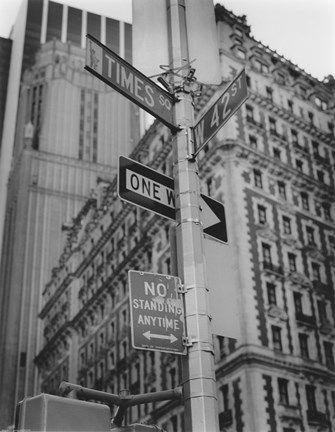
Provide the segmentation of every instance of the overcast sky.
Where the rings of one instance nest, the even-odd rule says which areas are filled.
[[[294,63],[311,75],[321,80],[329,74],[335,75],[335,0],[220,0],[219,2],[237,15],[246,15],[248,23],[251,27],[251,33],[254,38]],[[98,13],[112,16],[120,20],[131,22],[131,0],[55,0],[60,3],[64,3]],[[18,8],[22,0],[0,0],[0,36],[5,37],[9,36],[10,29],[15,20]]]

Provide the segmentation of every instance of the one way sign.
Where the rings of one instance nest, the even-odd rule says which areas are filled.
[[[175,207],[174,184],[173,178],[160,173],[144,165],[120,155],[119,164],[118,192],[121,199],[156,213],[169,219],[176,220]],[[202,194],[201,195],[201,202],[203,230],[204,234],[208,235],[221,242],[227,243],[228,240],[224,205],[220,202]]]

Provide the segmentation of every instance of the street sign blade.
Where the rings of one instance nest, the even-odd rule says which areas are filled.
[[[186,354],[186,348],[183,342],[185,335],[185,322],[183,302],[181,295],[178,291],[180,280],[178,277],[131,270],[128,272],[129,278],[129,291],[131,319],[131,330],[132,344],[135,349],[140,349],[167,352],[177,354]]]
[[[170,219],[175,220],[175,207],[174,184],[174,180],[170,177],[160,173],[146,166],[124,156],[120,156],[119,161],[119,168],[118,191],[120,198],[125,201],[132,203]]]
[[[102,44],[91,35],[87,35],[86,54],[85,69],[146,111],[158,119],[175,132],[179,129],[174,123],[174,115],[173,111],[174,99],[173,95],[167,92],[107,47]]]
[[[233,115],[245,101],[248,97],[245,70],[243,69],[223,91],[215,102],[206,112],[193,128],[194,132],[195,150],[195,156],[201,151],[208,142],[218,131]]]

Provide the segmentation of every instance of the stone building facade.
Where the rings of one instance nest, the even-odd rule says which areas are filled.
[[[229,82],[242,68],[246,68],[249,99],[198,157],[203,192],[225,204],[229,229],[229,247],[239,275],[235,288],[238,298],[241,335],[238,340],[214,335],[214,341],[220,430],[228,432],[265,432],[332,431],[335,426],[334,298],[335,280],[335,179],[334,78],[330,76],[321,82],[252,37],[245,17],[238,17],[218,5],[216,11],[223,81]],[[64,380],[115,393],[127,388],[134,394],[172,388],[182,383],[181,358],[176,355],[132,349],[130,340],[128,270],[137,270],[171,274],[174,270],[168,234],[172,222],[138,207],[121,202],[117,195],[117,179],[106,176],[96,186],[96,196],[91,196],[66,228],[67,242],[45,288],[39,316],[43,323],[43,337],[35,362],[39,372],[40,392],[57,392],[60,381]],[[130,157],[168,175],[173,176],[170,132],[156,121],[131,153]],[[131,408],[127,415],[127,422],[142,421],[161,425],[169,432],[185,430],[182,404],[161,402]],[[207,86],[195,103],[198,115],[203,114],[216,96],[216,87]]]

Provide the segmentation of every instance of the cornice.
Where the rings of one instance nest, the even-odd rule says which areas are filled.
[[[261,367],[265,373],[268,368],[272,375],[275,368],[280,371],[295,375],[299,380],[306,379],[310,381],[319,382],[331,386],[335,386],[335,371],[331,371],[325,366],[323,367],[318,364],[313,365],[308,363],[300,358],[280,353],[277,354],[263,347],[251,346],[240,346],[233,354],[227,356],[224,361],[219,361],[216,365],[216,372],[217,380],[242,369],[246,367]]]

